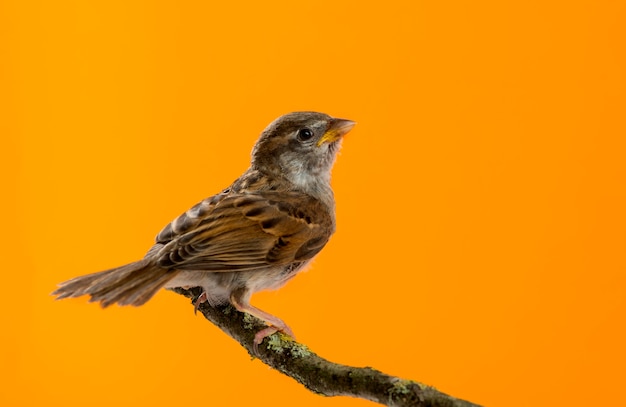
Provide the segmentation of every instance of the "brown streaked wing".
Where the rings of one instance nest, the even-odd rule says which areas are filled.
[[[307,195],[295,192],[258,191],[253,193],[227,195],[207,210],[203,215],[194,222],[195,227],[169,229],[182,231],[170,239],[156,254],[159,266],[181,270],[232,271],[251,271],[272,266],[288,265],[294,262],[310,259],[325,245],[334,229],[334,223],[331,213],[319,201]]]
[[[163,228],[156,237],[156,243],[166,244],[178,236],[186,233],[194,229],[215,207],[219,202],[227,196],[226,194],[222,193],[206,198],[179,216]]]

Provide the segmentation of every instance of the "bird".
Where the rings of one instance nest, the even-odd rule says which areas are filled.
[[[323,113],[305,111],[285,114],[276,119],[263,130],[253,148],[249,168],[229,186],[220,192],[201,201],[166,225],[157,236],[154,244],[142,259],[116,268],[77,277],[61,283],[53,293],[59,299],[89,295],[91,302],[99,302],[103,309],[113,304],[139,306],[144,304],[162,288],[181,288],[202,287],[202,293],[195,301],[195,310],[205,301],[211,306],[230,304],[236,309],[261,319],[267,325],[255,334],[253,342],[255,348],[267,337],[279,331],[294,338],[293,332],[283,320],[252,305],[249,300],[255,292],[279,288],[305,268],[327,243],[336,228],[334,194],[330,184],[332,168],[344,136],[357,124],[351,120],[335,118]]]

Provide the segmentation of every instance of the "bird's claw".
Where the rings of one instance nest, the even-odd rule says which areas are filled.
[[[194,301],[194,315],[196,315],[200,305],[201,304],[208,301],[208,297],[207,296],[206,291],[203,291],[201,295]]]

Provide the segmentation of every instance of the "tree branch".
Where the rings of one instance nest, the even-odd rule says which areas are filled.
[[[320,357],[314,353],[307,347],[280,333],[270,335],[258,348],[258,354],[254,354],[253,345],[254,334],[266,326],[262,321],[248,314],[239,312],[229,305],[211,307],[205,302],[198,307],[205,317],[242,345],[250,355],[257,358],[267,365],[296,380],[313,392],[327,396],[350,396],[370,400],[384,405],[398,407],[412,406],[447,407],[479,407],[478,405],[452,397],[424,384],[388,375],[369,367],[357,368],[334,363]],[[194,300],[201,294],[201,289],[196,287],[189,290],[178,288],[170,290]]]

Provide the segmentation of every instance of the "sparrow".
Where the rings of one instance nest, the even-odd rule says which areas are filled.
[[[200,303],[207,302],[212,306],[230,303],[234,308],[263,320],[268,325],[254,336],[255,348],[266,337],[278,331],[293,337],[293,332],[282,320],[250,304],[252,294],[261,290],[278,289],[306,267],[325,245],[335,230],[335,204],[330,182],[332,168],[344,135],[353,128],[355,122],[315,112],[294,112],[279,117],[262,132],[252,151],[250,167],[225,190],[203,200],[172,221],[157,235],[155,243],[141,260],[115,268],[74,278],[59,284],[58,289],[52,293],[58,299],[90,295],[90,302],[99,302],[103,308],[114,304],[139,306],[145,303],[162,288],[202,287],[203,293],[195,302],[196,311]]]

